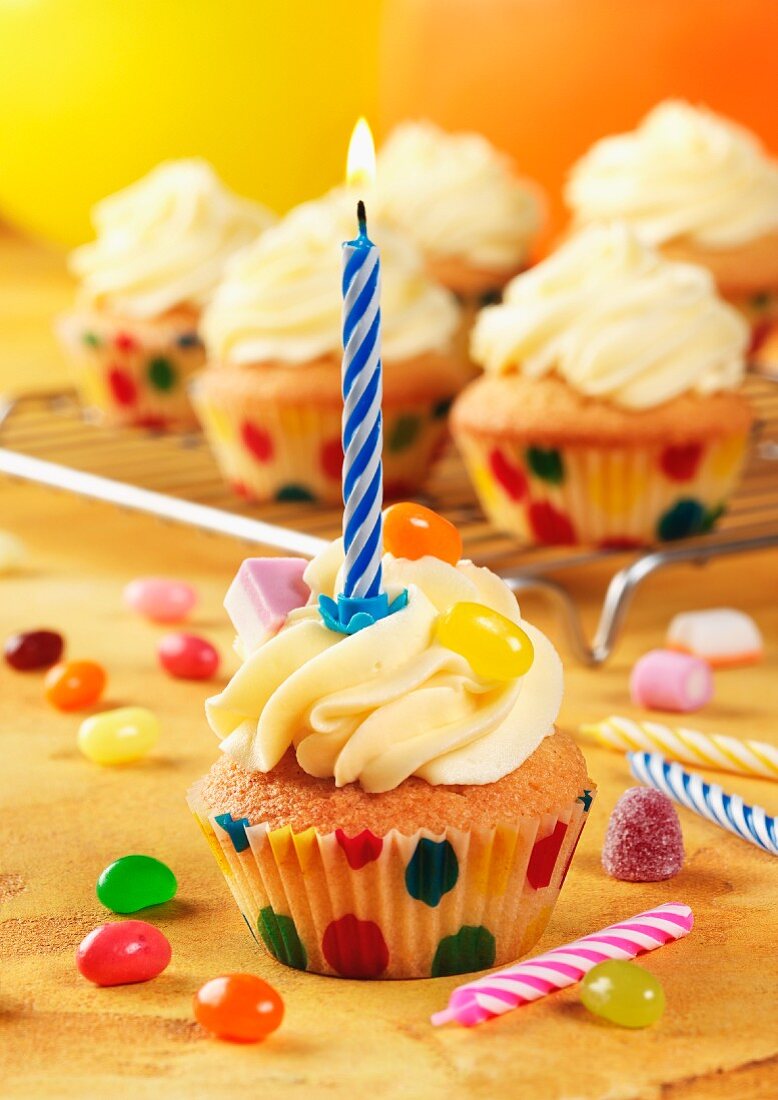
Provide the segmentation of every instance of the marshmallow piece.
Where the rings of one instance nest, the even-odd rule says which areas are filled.
[[[697,656],[705,660],[713,667],[731,667],[758,662],[763,657],[763,641],[760,631],[753,619],[744,612],[730,608],[718,608],[677,614],[672,620],[668,629],[666,643],[668,648]]]
[[[300,558],[249,558],[242,563],[225,597],[224,606],[234,626],[245,656],[254,651],[281,628],[291,610],[304,606],[311,592],[302,578],[308,562]]]
[[[669,650],[652,650],[638,660],[632,670],[630,681],[630,691],[633,702],[640,706],[652,709],[680,712],[696,711],[710,701],[713,695],[713,678],[709,665],[700,658]]]

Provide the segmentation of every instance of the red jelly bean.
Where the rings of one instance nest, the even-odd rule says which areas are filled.
[[[262,979],[250,974],[236,973],[214,978],[204,984],[196,993],[193,1000],[194,1015],[199,1023],[218,1037],[237,1042],[258,1042],[280,1027],[284,1013],[283,1001],[277,991]]]
[[[106,685],[106,674],[102,666],[95,662],[84,660],[80,661],[66,661],[56,664],[47,672],[44,682],[44,692],[46,700],[61,711],[72,711],[86,708],[98,700]]]
[[[64,645],[63,636],[54,631],[43,630],[13,634],[7,640],[4,647],[4,657],[9,666],[19,671],[28,671],[49,668],[60,660]]]
[[[159,975],[169,964],[172,953],[170,943],[160,930],[148,923],[137,919],[103,924],[92,930],[81,942],[76,952],[76,964],[81,974],[90,981],[100,986],[109,986],[147,981]]]
[[[214,676],[218,668],[220,660],[218,651],[210,642],[199,636],[183,633],[171,633],[164,636],[158,644],[157,653],[160,663],[165,670],[176,678],[196,680],[205,680]]]

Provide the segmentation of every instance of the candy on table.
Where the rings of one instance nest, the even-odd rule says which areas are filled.
[[[697,773],[687,772],[677,763],[670,763],[657,753],[631,752],[626,754],[632,773],[638,780],[663,792],[674,801],[773,855],[778,855],[778,822],[761,807],[747,805],[740,796],[726,793],[720,786],[708,783]]]
[[[85,978],[99,986],[109,986],[148,981],[158,976],[169,964],[172,952],[169,941],[156,927],[143,921],[129,920],[99,925],[81,941],[76,954],[77,968]]]
[[[197,592],[189,583],[178,580],[159,577],[146,577],[133,580],[124,588],[123,597],[126,605],[139,614],[155,622],[164,623],[176,623],[185,619],[197,603]]]
[[[697,764],[708,768],[759,777],[778,779],[778,747],[754,740],[743,740],[719,734],[706,734],[682,727],[674,728],[648,721],[638,722],[625,717],[613,716],[602,722],[581,725],[581,732],[591,737],[605,747],[620,751],[636,750],[659,751],[668,759]]]
[[[243,561],[225,596],[224,606],[237,633],[245,653],[252,652],[280,629],[291,611],[307,603],[311,591],[302,578],[308,562],[299,558],[251,558]]]
[[[205,680],[214,676],[218,669],[220,660],[218,652],[214,646],[204,638],[190,634],[176,632],[165,635],[158,643],[157,655],[161,665],[172,676],[180,679]]]
[[[649,652],[639,659],[633,667],[630,679],[630,691],[633,702],[642,707],[676,712],[689,712],[699,709],[710,701],[713,695],[713,678],[709,665],[700,658],[668,650],[657,649]]]
[[[503,615],[483,605],[470,602],[459,602],[439,617],[437,627],[437,642],[464,657],[470,664],[476,674],[488,680],[507,681],[525,675],[534,661],[534,648],[530,639],[520,627]]]
[[[148,907],[165,903],[174,897],[177,889],[177,881],[174,874],[167,865],[153,857],[140,854],[134,854],[119,858],[107,866],[98,877],[96,891],[99,900],[105,907],[118,914],[129,914]]]
[[[689,653],[703,659],[714,668],[735,667],[760,661],[763,655],[763,640],[759,629],[753,619],[744,612],[730,608],[718,608],[677,614],[672,620],[668,629],[666,642],[668,649]]]
[[[83,754],[93,762],[102,765],[116,765],[134,762],[146,756],[156,743],[161,732],[158,718],[147,708],[132,706],[119,708],[91,716],[83,721],[78,732],[78,745]]]
[[[660,981],[648,971],[628,961],[610,960],[594,967],[582,980],[581,1001],[591,1013],[620,1026],[630,1028],[641,1028],[649,1026],[661,1018],[665,1008],[665,995]]]
[[[6,641],[4,647],[4,656],[8,665],[18,671],[31,671],[49,668],[60,660],[64,646],[63,636],[57,632],[49,630],[35,630],[11,635]]]
[[[8,532],[0,530],[0,575],[13,572],[20,568],[28,554],[22,541],[16,536]]]
[[[676,810],[671,800],[660,791],[644,787],[633,787],[624,792],[619,799],[610,817],[602,852],[602,864],[608,875],[619,880],[637,882],[653,882],[667,879],[680,872],[684,858],[683,838]]]
[[[596,965],[611,959],[628,960],[685,936],[691,931],[694,920],[691,909],[683,903],[670,902],[648,911],[504,970],[484,977],[456,988],[450,996],[448,1007],[432,1016],[431,1021],[436,1026],[455,1020],[464,1026],[473,1026],[576,983]]]
[[[195,1017],[200,1024],[219,1038],[237,1042],[258,1042],[277,1029],[281,1024],[284,1013],[283,1001],[277,991],[265,981],[251,974],[235,973],[214,978],[205,983],[194,996],[193,1005]]]
[[[105,671],[101,665],[95,662],[86,660],[68,660],[56,664],[49,669],[44,680],[44,693],[46,700],[59,710],[66,711],[73,711],[87,708],[96,702],[104,691],[107,680]]]
[[[462,541],[460,533],[451,522],[430,509],[412,502],[400,502],[386,509],[383,516],[383,533],[384,549],[396,557],[417,560],[425,556],[432,556],[456,566],[462,555]]]

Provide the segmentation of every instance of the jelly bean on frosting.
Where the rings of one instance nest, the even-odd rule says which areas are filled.
[[[455,566],[462,556],[462,539],[456,527],[443,517],[422,505],[410,502],[402,502],[393,505],[384,511],[383,524],[383,536],[385,549],[394,556],[414,560],[430,555]]]
[[[476,603],[462,602],[455,605],[440,617],[436,630],[437,641],[465,658],[477,674],[487,680],[508,681],[524,676],[531,668],[534,657],[533,645],[525,631],[514,622],[492,609]]]
[[[93,762],[102,765],[115,765],[129,763],[142,759],[151,750],[158,740],[160,731],[159,721],[151,711],[142,707],[122,707],[91,716],[82,722],[78,734],[78,745],[85,756]]]
[[[280,1026],[284,1013],[283,1000],[275,989],[261,978],[251,974],[235,973],[214,978],[204,984],[195,994],[193,1004],[195,1018],[204,1028],[220,1038],[236,1042],[257,1042],[265,1038]]]

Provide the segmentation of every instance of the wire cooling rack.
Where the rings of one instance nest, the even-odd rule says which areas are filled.
[[[297,503],[254,505],[238,499],[225,487],[203,438],[198,435],[166,435],[101,427],[87,422],[72,391],[21,396],[0,402],[0,472],[191,526],[305,556],[312,556],[340,531],[341,510]],[[492,527],[480,512],[462,465],[452,448],[439,464],[420,499],[452,520],[462,532],[467,557],[498,572],[516,593],[534,587],[555,602],[563,616],[574,651],[587,665],[600,665],[611,655],[636,588],[649,575],[666,565],[702,562],[725,555],[778,546],[778,384],[764,377],[751,376],[746,389],[758,413],[754,447],[740,488],[715,532],[638,553],[610,553],[582,548],[524,548]],[[574,601],[561,578],[566,570],[605,560],[613,565],[597,628],[591,640],[586,636]]]

